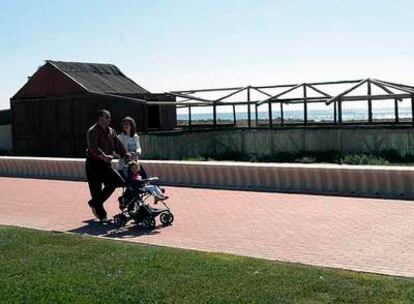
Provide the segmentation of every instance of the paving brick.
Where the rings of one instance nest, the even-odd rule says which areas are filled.
[[[39,229],[82,233],[136,242],[216,252],[223,252],[268,259],[386,274],[414,277],[414,202],[408,201],[309,195],[171,187],[166,187],[170,198],[168,202],[175,216],[175,223],[169,227],[159,227],[149,234],[130,225],[123,230],[115,233],[112,226],[101,226],[94,221],[86,202],[90,198],[86,182],[76,182],[34,179],[0,178],[0,224],[18,226]],[[106,205],[109,215],[117,214],[117,205],[116,198],[120,192],[119,188]]]

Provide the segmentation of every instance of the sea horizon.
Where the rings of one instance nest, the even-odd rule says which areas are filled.
[[[343,109],[342,114],[342,120],[368,120],[368,109],[358,108],[356,109]],[[321,121],[333,120],[334,115],[333,110],[316,110],[308,109],[308,120]],[[385,107],[373,109],[373,119],[395,119],[395,111],[393,107]],[[303,120],[303,110],[297,110],[284,110],[284,120]],[[192,121],[204,121],[213,119],[213,116],[212,112],[207,112],[203,113],[192,113],[191,118]],[[412,112],[411,107],[400,107],[398,110],[398,115],[400,119],[405,118],[412,118]],[[217,120],[233,120],[233,112],[217,112]],[[248,119],[247,111],[241,112],[236,112],[236,119],[241,120]],[[177,115],[177,121],[188,121],[188,113],[181,113]],[[258,119],[264,120],[268,118],[268,111],[258,111]],[[272,118],[275,119],[281,118],[280,111],[272,111]],[[256,115],[253,110],[251,113],[251,118],[255,119]]]

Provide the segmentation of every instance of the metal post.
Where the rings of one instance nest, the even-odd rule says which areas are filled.
[[[216,109],[217,111],[216,106],[216,101],[214,101],[213,104],[213,127],[216,128],[217,122],[217,116]]]
[[[368,122],[371,123],[372,123],[372,102],[371,98],[368,98]],[[370,96],[371,96],[371,84],[370,80],[368,80],[367,85],[367,95]]]
[[[269,113],[269,127],[271,128],[273,123],[272,112],[272,103],[270,99],[268,103]]]
[[[412,123],[414,127],[414,97],[413,95],[411,99],[412,113]]]
[[[258,127],[258,106],[259,105],[255,104],[255,127]]]
[[[247,90],[247,108],[248,114],[247,112],[248,116],[248,126],[250,129],[251,125],[251,115],[250,98],[250,87],[248,87]]]
[[[281,124],[283,127],[284,123],[284,113],[283,106],[283,102],[280,102],[280,106],[281,118]]]
[[[236,116],[235,105],[233,105],[233,118],[234,126],[236,126]]]
[[[307,125],[307,98],[306,100],[307,96],[306,86],[304,83],[303,87],[303,91],[304,103],[304,125]]]
[[[335,101],[333,105],[334,107],[334,124],[337,124],[337,101]]]
[[[188,107],[189,115],[189,120],[188,124],[191,129],[192,124],[191,113],[191,106]]]
[[[396,99],[394,100],[395,114],[395,122],[398,123],[399,123],[399,114],[398,103],[398,99]]]
[[[338,124],[341,125],[342,125],[342,102],[340,98],[338,98]]]

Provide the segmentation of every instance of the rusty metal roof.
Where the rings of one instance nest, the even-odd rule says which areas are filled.
[[[110,64],[92,63],[72,62],[68,62],[47,60],[45,61],[61,71],[74,81],[85,88],[90,92],[123,94],[124,93],[151,93],[126,76],[114,65]]]

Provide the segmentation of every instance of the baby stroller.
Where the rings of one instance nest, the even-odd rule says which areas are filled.
[[[174,217],[170,209],[166,204],[164,199],[159,199],[159,192],[165,193],[165,189],[160,188],[154,184],[160,179],[157,177],[148,178],[148,177],[144,169],[141,164],[140,170],[140,174],[143,178],[139,181],[129,182],[127,178],[125,178],[125,187],[123,187],[122,195],[118,199],[121,211],[122,212],[114,216],[114,223],[118,229],[126,225],[130,220],[134,220],[140,227],[147,230],[155,228],[155,220],[158,215],[160,221],[163,226],[171,225],[174,220]],[[163,208],[156,208],[148,201],[153,198],[153,204],[160,202],[163,204]],[[121,175],[125,175],[121,171]]]

